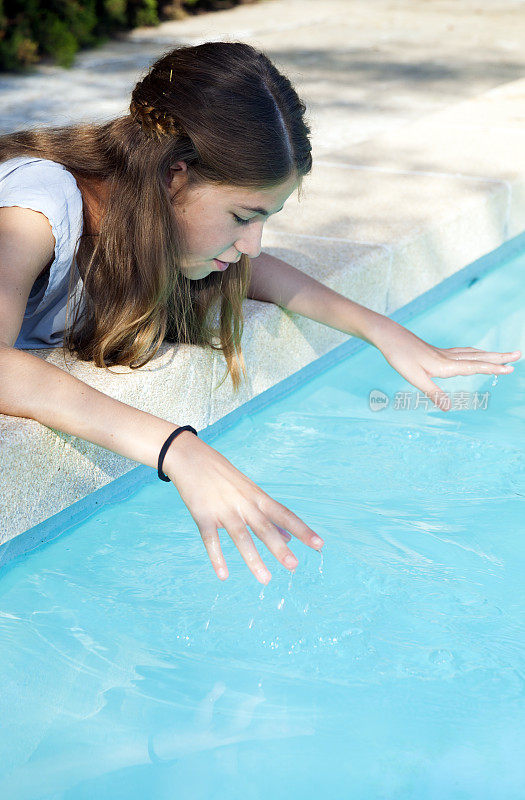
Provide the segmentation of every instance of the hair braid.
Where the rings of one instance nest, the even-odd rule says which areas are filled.
[[[166,112],[160,111],[145,101],[132,99],[130,106],[130,113],[133,118],[141,127],[146,134],[151,135],[159,139],[167,135],[173,136],[182,135],[182,129],[176,124],[171,115]]]

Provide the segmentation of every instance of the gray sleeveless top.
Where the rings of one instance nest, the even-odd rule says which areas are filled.
[[[66,308],[70,269],[78,242],[83,230],[83,205],[81,193],[73,176],[62,164],[38,157],[22,156],[0,162],[0,207],[15,206],[32,209],[43,213],[49,220],[55,240],[54,259],[49,269],[35,281],[28,299],[20,332],[14,346],[18,349],[33,349],[54,348],[62,346],[66,319]],[[70,324],[75,308],[75,304],[79,301],[82,282],[75,263],[68,324]]]

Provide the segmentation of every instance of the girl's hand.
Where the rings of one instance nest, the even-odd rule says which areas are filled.
[[[513,366],[504,366],[505,362],[520,360],[521,352],[517,351],[510,353],[489,352],[470,347],[438,348],[427,343],[391,319],[385,317],[379,330],[374,332],[374,337],[370,340],[382,353],[390,365],[408,381],[427,396],[439,408],[445,411],[450,409],[450,402],[445,392],[432,381],[432,377],[448,378],[458,375],[470,375],[478,373],[485,373],[497,375],[513,372]]]
[[[298,564],[297,558],[285,543],[291,539],[286,530],[313,549],[320,549],[324,543],[306,524],[289,509],[269,496],[251,480],[238,470],[223,456],[191,432],[185,430],[170,446],[164,460],[163,470],[177,488],[182,499],[196,523],[213,566],[219,579],[224,580],[228,577],[228,570],[221,548],[217,529],[223,527],[228,532],[249,568],[260,583],[267,584],[271,576],[257,550],[248,530],[247,525],[287,569],[294,570]]]

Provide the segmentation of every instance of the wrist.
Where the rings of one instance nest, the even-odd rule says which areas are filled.
[[[397,324],[388,317],[377,312],[367,309],[367,315],[362,321],[358,335],[364,340],[376,347],[377,349],[381,349],[381,345],[388,340]]]

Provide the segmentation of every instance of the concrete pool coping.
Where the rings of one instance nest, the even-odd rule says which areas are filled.
[[[452,276],[460,275],[490,255],[525,231],[525,168],[523,164],[525,79],[518,78],[458,102],[420,106],[424,112],[377,131],[377,120],[371,118],[366,133],[354,138],[347,133],[355,109],[343,86],[332,80],[334,106],[325,114],[313,115],[314,170],[304,183],[305,200],[290,199],[284,212],[268,221],[262,247],[353,300],[397,319],[436,288],[433,302]],[[365,344],[345,334],[269,304],[246,299],[243,349],[249,380],[236,397],[228,381],[215,391],[226,364],[220,356],[189,346],[164,345],[155,358],[140,370],[114,368],[115,375],[70,358],[66,366],[59,350],[28,351],[66,370],[90,385],[119,400],[179,424],[192,424],[208,442],[238,413],[247,411],[255,400],[266,403],[271,390],[304,377],[304,370],[322,368],[346,346],[357,349]],[[77,437],[55,431],[33,420],[0,415],[3,462],[0,484],[3,511],[0,540],[5,561],[57,534],[57,525],[69,527],[150,474],[155,479],[155,471]],[[263,24],[264,3],[239,8],[204,22],[168,23],[153,32],[162,50],[168,41],[238,36],[263,48],[286,68],[281,32]],[[269,5],[288,9],[282,20],[306,48],[308,42],[327,63],[336,51],[342,26],[336,23],[344,5],[338,0],[323,3],[324,24],[319,18],[319,6],[274,0]],[[294,83],[316,111],[327,94],[326,80],[302,85],[301,73],[295,74]],[[141,46],[153,39],[150,28],[131,33],[129,41]],[[81,56],[80,67],[104,56],[101,50]],[[240,20],[251,20],[252,28],[240,35]],[[338,102],[347,116],[339,118]],[[21,85],[19,77],[12,81],[15,88]],[[53,70],[43,69],[44,79]]]

